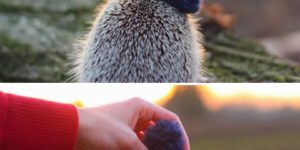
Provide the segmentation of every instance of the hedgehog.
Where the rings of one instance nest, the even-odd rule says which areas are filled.
[[[202,44],[202,35],[198,30],[197,18],[192,15],[199,12],[201,0],[109,0],[102,5],[92,26],[91,30],[79,44],[81,48],[74,54],[76,58],[72,71],[71,69],[73,80],[77,82],[100,82],[108,83],[129,82],[150,83],[148,82],[182,83],[201,82],[206,80],[204,76],[202,67],[204,51]]]
[[[158,120],[153,127],[151,127],[145,131],[145,136],[143,140],[144,145],[149,149],[147,150],[184,150],[184,145],[185,143],[183,135],[180,129],[180,124],[179,126],[178,122],[165,120]]]

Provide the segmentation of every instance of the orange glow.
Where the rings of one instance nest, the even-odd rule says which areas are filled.
[[[176,91],[176,87],[174,85],[167,93],[166,95],[155,101],[155,104],[157,104],[161,106],[165,105],[174,95]]]
[[[252,106],[260,110],[264,110],[277,109],[287,107],[295,109],[300,109],[300,85],[294,85],[288,84],[290,85],[272,84],[259,84],[254,86],[253,84],[213,84],[211,85],[203,86],[198,89],[202,91],[201,97],[202,96],[205,104],[211,111],[216,111],[223,107],[227,105],[245,105]]]
[[[61,102],[68,103],[72,102],[80,106],[91,107],[127,99],[133,97],[139,97],[156,104],[163,106],[174,96],[177,87],[169,84],[109,84],[95,85],[81,84],[77,85],[61,84],[2,84],[0,90],[6,92],[27,96],[51,100]],[[227,105],[245,105],[252,106],[261,110],[267,110],[288,107],[295,109],[300,109],[300,84],[211,84],[207,85],[197,85],[199,96],[203,101],[207,108],[213,111],[216,111]]]
[[[116,102],[129,99],[133,97],[139,97],[153,103],[162,104],[166,102],[162,99],[167,99],[172,93],[173,85],[167,84],[0,84],[0,91],[26,96],[38,98],[45,99],[58,102],[68,103],[72,103],[82,107],[90,107],[97,106],[109,103]]]

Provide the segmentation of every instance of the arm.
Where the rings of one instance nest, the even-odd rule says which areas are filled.
[[[76,108],[72,105],[67,104],[63,104],[45,101],[38,99],[31,98],[2,93],[0,91],[0,150],[14,150],[18,149],[27,150],[73,150],[76,142],[77,137],[78,123],[78,117]]]
[[[0,131],[1,134],[0,145],[1,150],[14,150],[18,149],[27,150],[74,150],[72,149],[83,150],[99,149],[108,150],[148,150],[142,142],[144,136],[143,132],[150,126],[152,121],[156,121],[162,119],[178,122],[183,134],[184,150],[189,150],[188,138],[182,126],[178,117],[174,114],[160,107],[136,98],[130,100],[101,106],[92,108],[78,109],[71,105],[51,102],[8,94],[4,94],[0,92],[0,122],[1,126]]]

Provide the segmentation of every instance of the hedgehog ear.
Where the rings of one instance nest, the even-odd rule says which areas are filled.
[[[194,13],[198,11],[200,7],[200,1],[202,0],[162,0],[164,1],[170,5],[178,9],[180,12],[185,13]]]

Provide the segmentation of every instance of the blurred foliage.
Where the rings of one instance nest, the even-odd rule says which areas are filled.
[[[289,61],[280,59],[270,55],[266,51],[258,42],[235,35],[234,32],[233,26],[236,19],[235,14],[227,14],[221,5],[217,4],[204,5],[202,19],[200,22],[202,29],[198,29],[205,35],[206,40],[204,46],[207,51],[207,60],[205,61],[205,65],[209,72],[211,72],[218,82],[300,82],[300,65]]]
[[[196,86],[191,85],[189,86],[177,86],[175,89],[175,93],[169,101],[163,106],[166,108],[174,112],[181,118],[183,122],[189,122],[193,120],[198,117],[198,118],[205,117],[209,112],[199,97],[198,90]]]
[[[93,21],[94,10],[101,1],[95,0],[70,0],[66,1],[56,0],[8,0],[0,0],[0,82],[65,82],[68,78],[66,74],[70,69],[68,55],[74,50],[73,43],[90,27],[89,22]],[[203,19],[203,31],[207,39],[205,45],[207,52],[207,58],[205,64],[208,73],[214,81],[223,82],[294,82],[299,81],[300,71],[299,67],[291,65],[266,54],[264,49],[254,42],[237,37],[230,34],[223,30],[219,30],[217,25]],[[226,21],[226,25],[230,24],[232,18],[227,15],[222,15],[227,17],[223,20],[219,12],[218,17],[219,21]]]
[[[45,0],[41,0],[37,1],[33,0],[0,0],[0,81],[5,82],[61,82],[67,79],[66,73],[69,69],[67,56],[72,52],[74,40],[89,26],[88,23],[92,18],[93,10],[99,2],[95,0],[73,0],[63,1],[57,0],[53,1]]]
[[[263,47],[258,44],[251,41],[235,37],[229,34],[224,33],[220,33],[217,37],[214,37],[211,41],[207,41],[204,45],[207,50],[209,55],[207,60],[205,64],[209,71],[213,73],[217,81],[226,82],[300,82],[300,67],[296,64],[282,60],[268,54]]]

